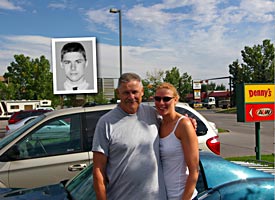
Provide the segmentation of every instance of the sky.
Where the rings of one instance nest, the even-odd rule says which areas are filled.
[[[142,78],[146,78],[148,73],[153,75],[160,71],[170,70],[174,67],[178,68],[181,74],[186,73],[191,76],[193,80],[204,80],[229,76],[229,65],[237,59],[242,62],[241,52],[245,46],[251,46],[262,44],[263,39],[269,39],[274,43],[275,36],[274,23],[274,1],[270,0],[152,0],[148,1],[136,0],[119,0],[113,1],[106,0],[0,0],[0,76],[7,72],[7,67],[13,61],[16,54],[23,54],[34,59],[44,55],[52,63],[51,39],[56,38],[69,38],[96,37],[97,47],[97,58],[98,76],[102,78],[119,78],[119,13],[109,13],[110,8],[116,8],[121,11],[122,39],[122,72],[137,72]],[[216,84],[228,85],[228,79],[216,80]]]

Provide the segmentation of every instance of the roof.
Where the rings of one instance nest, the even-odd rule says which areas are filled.
[[[213,91],[208,94],[209,97],[230,97],[230,91],[226,90],[224,91]],[[201,99],[205,99],[207,97],[206,92],[202,92],[201,95]],[[193,99],[193,93],[190,93],[186,95],[187,99]]]
[[[226,90],[227,91],[216,91],[210,92],[208,96],[213,97],[230,97],[230,91]]]

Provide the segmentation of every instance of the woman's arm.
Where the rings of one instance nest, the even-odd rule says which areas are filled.
[[[182,146],[185,159],[189,172],[189,175],[187,179],[184,192],[182,196],[182,200],[190,200],[195,189],[199,173],[199,154],[198,139],[193,125],[189,118],[182,118],[184,119],[180,121],[179,127],[176,131],[176,135],[178,136],[181,141]]]

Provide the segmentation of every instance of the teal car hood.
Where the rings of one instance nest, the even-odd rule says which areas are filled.
[[[59,183],[61,184],[58,184],[47,186],[31,189],[16,189],[4,188],[0,189],[0,199],[15,200],[19,200],[17,199],[24,200],[36,199],[43,200],[47,200],[52,199],[50,200],[65,199],[63,200],[69,199],[69,196],[63,184]]]
[[[208,188],[213,188],[226,183],[234,181],[244,180],[252,178],[273,178],[275,177],[271,174],[267,173],[239,165],[229,161],[224,160],[223,158],[219,156],[213,155],[207,152],[201,152],[201,155],[205,155],[204,156],[200,158],[200,163],[203,167],[207,182]],[[222,174],[222,176],[217,176],[217,174]]]

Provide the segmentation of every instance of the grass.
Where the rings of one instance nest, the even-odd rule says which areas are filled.
[[[260,161],[256,159],[256,156],[251,156],[235,157],[231,157],[225,158],[226,160],[233,161],[239,161],[250,162],[264,164],[268,164],[270,166],[274,167],[274,154],[269,154],[267,155],[261,155],[261,159]]]
[[[218,128],[218,133],[230,132],[228,130],[220,128]]]
[[[235,107],[231,108],[218,110],[215,112],[219,113],[223,113],[236,114],[237,112],[237,108]]]

